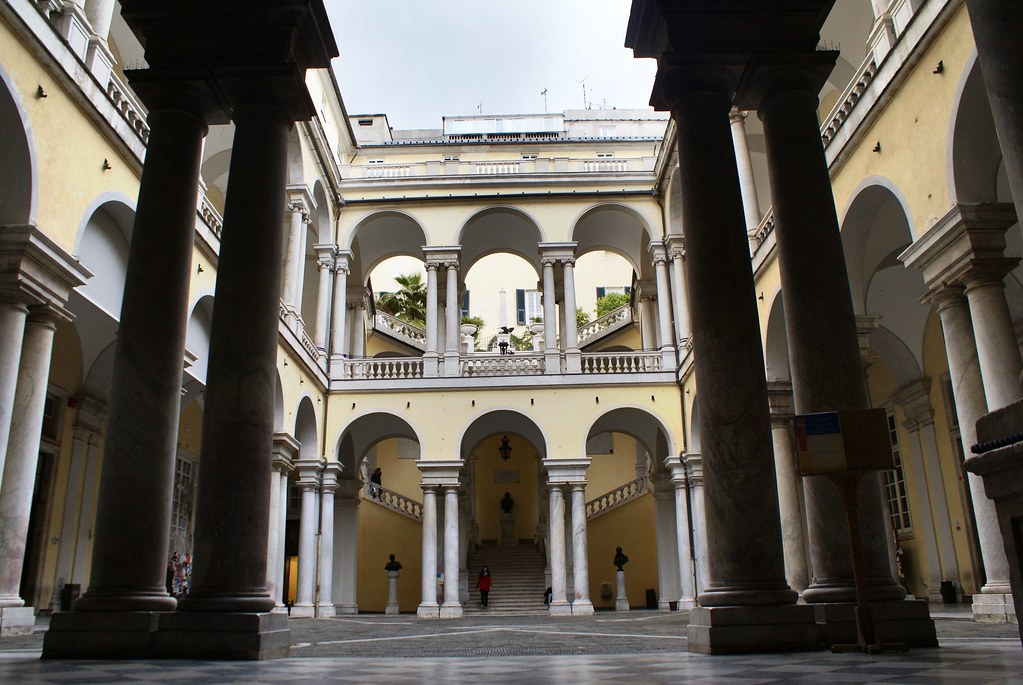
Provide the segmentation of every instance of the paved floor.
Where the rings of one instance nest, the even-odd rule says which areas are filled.
[[[799,682],[859,683],[1023,683],[1023,653],[1015,626],[975,624],[960,612],[935,612],[941,648],[872,656],[819,652],[798,654],[709,657],[684,652],[685,615],[635,611],[628,614],[600,613],[592,617],[475,617],[449,621],[423,621],[410,616],[362,616],[320,620],[306,619],[291,621],[293,648],[291,659],[268,662],[182,662],[40,661],[41,634],[0,640],[0,683],[34,684],[109,683],[282,683],[286,682],[393,683],[450,683],[472,685],[499,683],[682,683],[776,683]]]

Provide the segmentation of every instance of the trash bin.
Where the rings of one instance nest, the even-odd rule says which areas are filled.
[[[70,611],[73,602],[80,594],[81,584],[66,584],[61,588],[60,595],[60,611]]]
[[[939,591],[944,603],[947,604],[955,604],[957,601],[957,594],[952,581],[941,581]]]
[[[646,595],[646,608],[656,610],[658,607],[656,591],[655,589],[646,589],[645,593]]]

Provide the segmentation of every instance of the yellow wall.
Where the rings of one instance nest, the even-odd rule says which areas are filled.
[[[479,541],[500,541],[500,524],[502,512],[500,502],[507,491],[513,499],[514,537],[518,540],[535,540],[539,518],[539,465],[535,448],[517,434],[507,434],[512,450],[511,457],[506,463],[501,459],[498,451],[502,435],[493,435],[481,442],[474,452],[476,456],[475,476],[475,491]],[[495,471],[502,472],[518,471],[519,483],[494,483]]]
[[[388,439],[376,444],[376,466],[382,468],[382,486],[417,502],[422,502],[421,474],[414,459],[399,459],[397,453],[397,439]]]
[[[418,607],[421,596],[422,553],[421,545],[422,531],[421,524],[370,502],[363,502],[359,507],[358,595],[357,601],[360,611],[383,612],[387,603],[388,579],[384,567],[390,554],[394,554],[403,567],[398,583],[399,608],[403,612],[414,612]]]
[[[626,579],[626,592],[631,606],[641,608],[646,606],[645,590],[649,588],[656,589],[660,598],[658,582],[653,497],[650,493],[588,522],[588,557],[591,601],[596,608],[614,607],[614,597],[607,599],[601,598],[600,589],[602,583],[610,583],[612,596],[616,590],[616,569],[613,562],[616,547],[620,546],[631,561],[624,567]]]

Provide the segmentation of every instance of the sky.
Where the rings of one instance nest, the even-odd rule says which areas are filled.
[[[656,66],[653,59],[633,59],[631,50],[623,48],[631,0],[325,0],[341,55],[333,64],[349,115],[385,113],[394,129],[442,128],[442,116],[484,114],[544,113],[546,107],[551,112],[584,108],[583,79],[586,91],[585,100],[592,107],[640,108],[648,105]]]

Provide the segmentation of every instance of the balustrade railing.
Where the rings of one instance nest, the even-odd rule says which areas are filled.
[[[661,353],[658,351],[646,352],[582,353],[581,358],[582,374],[620,374],[654,372],[661,371]]]
[[[107,96],[124,119],[144,143],[148,143],[150,129],[146,121],[145,109],[140,102],[126,85],[121,82],[115,74],[111,72],[107,86]]]
[[[219,211],[212,205],[204,192],[200,192],[199,197],[199,205],[197,210],[200,217],[217,237],[221,237],[223,225],[223,219]]]
[[[365,173],[368,178],[390,178],[407,177],[412,175],[412,165],[370,165]]]
[[[519,354],[509,355],[476,354],[463,356],[460,363],[461,376],[465,377],[478,376],[523,376],[543,374],[545,370],[544,359],[542,355],[536,354]]]
[[[643,476],[610,491],[586,503],[586,516],[591,519],[606,513],[635,499],[649,491],[649,477]]]
[[[623,159],[613,160],[602,159],[602,160],[583,160],[582,170],[585,172],[623,172],[628,171],[628,161]]]
[[[387,332],[397,337],[404,339],[417,347],[421,347],[425,346],[426,334],[425,330],[413,324],[395,317],[386,313],[378,311],[374,320],[375,325],[378,329],[383,329]]]
[[[860,67],[857,78],[854,78],[846,88],[826,122],[822,127],[821,136],[823,144],[827,147],[848,118],[853,109],[876,75],[878,70],[878,66],[871,52]]]
[[[609,328],[625,322],[631,322],[632,318],[631,306],[625,305],[597,319],[586,324],[578,329],[577,341],[580,346]]]
[[[519,173],[520,167],[519,162],[475,162],[475,173],[478,175],[498,175]]]
[[[355,359],[346,359],[343,366],[343,378],[350,380],[380,380],[417,379],[423,377],[423,359],[418,357],[394,357],[392,358]]]
[[[374,502],[390,510],[416,521],[423,521],[423,505],[405,496],[373,483],[366,483],[364,490],[364,501]]]

